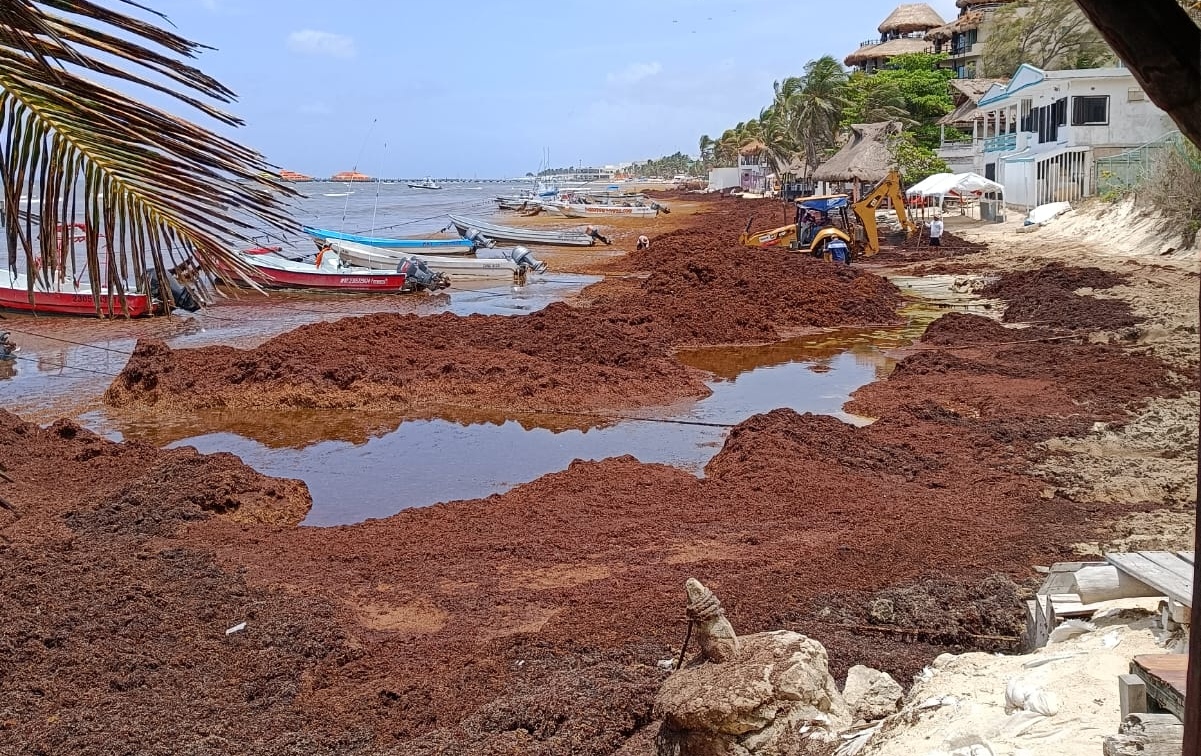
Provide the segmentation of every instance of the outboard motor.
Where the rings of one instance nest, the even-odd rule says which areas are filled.
[[[537,260],[527,248],[523,246],[518,246],[513,248],[510,255],[510,259],[519,266],[523,266],[536,273],[541,273],[545,271],[547,267],[546,263],[541,261]]]
[[[443,273],[432,271],[425,262],[415,257],[408,257],[401,260],[397,265],[396,272],[406,275],[405,288],[409,290],[423,290],[436,291],[450,286],[450,282],[447,276]]]
[[[468,228],[464,236],[467,240],[471,242],[473,247],[478,248],[491,248],[495,246],[495,242],[481,233],[480,231],[474,228]]]
[[[202,308],[200,304],[189,290],[181,284],[170,271],[166,271],[164,276],[169,286],[169,296],[164,297],[160,285],[159,277],[155,268],[149,268],[146,272],[147,288],[151,297],[167,304],[169,309],[180,308],[190,312],[195,312]]]
[[[21,348],[11,341],[9,332],[0,332],[0,360],[16,360],[15,355]]]

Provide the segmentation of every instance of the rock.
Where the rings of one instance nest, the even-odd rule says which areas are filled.
[[[899,711],[905,691],[889,674],[861,665],[856,665],[849,669],[843,692],[843,697],[853,717],[869,722],[881,719]]]
[[[695,660],[665,680],[656,699],[655,712],[663,721],[659,736],[659,754],[780,756],[800,752],[804,743],[811,739],[829,740],[850,723],[850,716],[828,670],[827,652],[820,643],[795,632],[779,631],[740,637],[738,653],[720,665]]]
[[[723,662],[736,656],[739,646],[739,641],[731,624],[725,616],[724,610],[715,595],[695,578],[689,578],[686,582],[685,587],[688,599],[686,614],[695,625],[698,643],[704,659],[713,662]]]

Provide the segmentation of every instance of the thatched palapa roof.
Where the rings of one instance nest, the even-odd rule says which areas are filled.
[[[984,17],[983,11],[972,11],[962,15],[953,21],[931,30],[926,34],[925,39],[931,41],[941,41],[950,40],[954,34],[962,32],[979,27]]]
[[[882,58],[887,59],[897,55],[908,53],[916,53],[925,52],[929,46],[925,39],[913,37],[904,37],[889,40],[873,47],[870,52],[869,58]]]
[[[920,31],[925,31],[940,26],[945,23],[941,16],[931,7],[925,3],[910,3],[900,5],[879,25],[878,31],[883,34],[897,33],[902,34]]]
[[[1005,83],[1003,79],[977,78],[973,79],[953,79],[948,82],[951,88],[956,107],[953,111],[940,118],[937,123],[945,125],[957,125],[968,124],[983,115],[977,112],[979,99],[991,88],[994,83]]]
[[[855,124],[851,126],[852,138],[832,157],[814,171],[813,178],[820,181],[881,181],[894,166],[894,160],[887,143],[888,137],[901,131],[901,124],[895,121],[869,124]]]
[[[956,6],[961,9],[975,7],[982,5],[1005,3],[1011,2],[1014,0],[956,0]]]
[[[740,155],[747,156],[759,153],[766,148],[766,144],[759,140],[752,140],[739,148],[738,152]]]
[[[861,64],[875,57],[871,52],[881,45],[877,44],[869,44],[861,47],[857,50],[849,55],[844,60],[844,64],[848,66],[853,66]]]

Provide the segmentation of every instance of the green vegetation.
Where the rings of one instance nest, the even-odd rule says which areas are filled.
[[[9,241],[8,264],[13,267],[23,251],[26,268],[64,273],[55,233],[36,233],[17,200],[23,194],[40,201],[42,225],[85,223],[90,230],[85,241],[87,268],[94,292],[98,283],[123,291],[126,276],[141,278],[152,264],[161,273],[169,266],[164,250],[179,249],[210,270],[219,262],[240,267],[234,250],[265,225],[289,231],[294,226],[279,198],[294,192],[271,178],[275,170],[258,154],[216,134],[96,82],[103,75],[168,94],[206,116],[228,125],[241,125],[239,120],[208,103],[230,103],[234,93],[186,62],[202,47],[157,26],[94,4],[42,1],[5,2],[0,27],[0,121],[7,138],[0,161],[0,175],[6,195],[1,215]],[[107,237],[107,264],[101,265],[100,247]]]
[[[983,65],[985,76],[1003,78],[1011,77],[1021,63],[1028,63],[1044,70],[1072,69],[1101,67],[1114,64],[1116,57],[1073,0],[1019,0],[996,10],[995,22],[985,50]]]
[[[917,180],[947,167],[933,152],[940,138],[936,120],[954,108],[947,82],[953,74],[939,65],[947,56],[922,53],[895,56],[887,69],[871,74],[857,72],[849,75],[833,57],[827,56],[808,62],[802,75],[774,83],[773,101],[754,119],[739,123],[715,139],[705,135],[700,138],[701,162],[707,167],[735,164],[740,153],[757,153],[778,173],[798,173],[806,175],[837,150],[839,137],[850,124],[901,121],[907,134],[892,145],[908,181]]]
[[[913,132],[903,132],[890,138],[889,147],[905,185],[911,185],[933,174],[950,172],[946,162],[931,150],[918,143],[917,138]]]
[[[1186,140],[1181,139],[1164,150],[1147,176],[1135,190],[1136,196],[1141,204],[1161,213],[1170,230],[1179,234],[1185,247],[1195,246],[1201,225],[1201,150]]]

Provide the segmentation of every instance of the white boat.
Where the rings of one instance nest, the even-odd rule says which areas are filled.
[[[493,224],[483,220],[453,214],[449,214],[450,219],[460,234],[465,236],[473,230],[477,231],[493,241],[512,242],[518,244],[552,245],[559,246],[591,246],[595,244],[595,239],[582,231],[523,228]]]
[[[347,263],[375,270],[395,271],[404,260],[414,258],[425,263],[428,268],[436,273],[445,273],[452,281],[500,279],[514,279],[525,273],[542,273],[546,268],[545,262],[537,261],[525,247],[478,249],[473,256],[441,256],[409,253],[403,250],[383,249],[341,240],[332,240],[328,243]]]
[[[646,203],[636,202],[625,204],[592,203],[578,202],[542,202],[543,209],[560,214],[566,217],[577,218],[601,216],[634,217],[652,217],[667,209],[655,202]]]
[[[435,190],[442,189],[441,185],[430,178],[426,178],[425,180],[418,182],[407,182],[407,186],[411,188]]]

